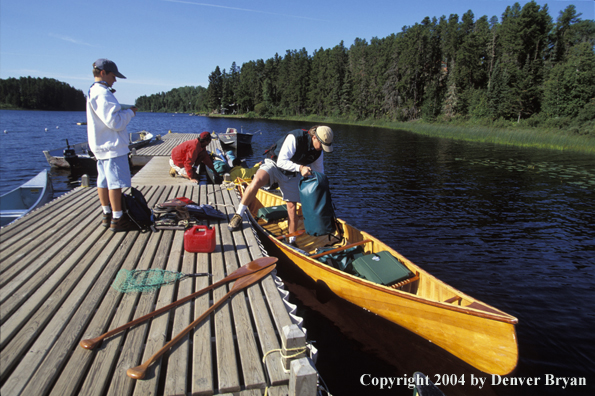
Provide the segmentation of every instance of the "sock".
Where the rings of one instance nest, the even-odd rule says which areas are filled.
[[[109,206],[102,206],[103,213],[106,214],[112,213],[111,206],[107,205]]]
[[[114,211],[113,213],[113,217],[114,219],[118,219],[118,218],[122,217],[123,211]]]
[[[239,204],[238,208],[236,213],[240,215],[241,216],[243,216],[244,213],[247,208],[247,206],[242,204]]]

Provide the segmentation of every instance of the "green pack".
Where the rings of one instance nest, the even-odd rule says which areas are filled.
[[[283,219],[288,217],[287,205],[277,205],[279,206],[268,207],[264,207],[259,209],[257,214],[257,218],[260,218],[266,221],[267,223],[271,221]]]
[[[381,252],[366,255],[358,258],[352,262],[354,272],[361,277],[372,282],[383,285],[388,286],[409,278],[414,275],[410,270],[387,251],[379,251]]]

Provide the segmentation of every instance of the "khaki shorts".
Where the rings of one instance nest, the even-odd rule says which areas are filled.
[[[270,180],[269,186],[275,183],[279,185],[284,201],[295,202],[300,202],[299,187],[299,182],[302,176],[298,173],[287,175],[279,168],[275,162],[269,159],[265,159],[264,164],[260,165],[260,170],[264,170],[268,173]]]

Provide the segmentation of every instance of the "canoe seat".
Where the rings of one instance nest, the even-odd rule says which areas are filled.
[[[416,272],[415,276],[412,277],[394,284],[390,285],[391,288],[396,289],[402,288],[404,286],[412,283],[418,280],[419,280],[419,272]]]
[[[454,304],[456,305],[458,302],[458,305],[460,305],[460,301],[463,299],[459,296],[454,296],[444,301],[445,303]]]

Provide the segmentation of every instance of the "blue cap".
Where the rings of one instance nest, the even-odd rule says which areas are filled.
[[[119,72],[117,67],[115,63],[113,61],[106,59],[98,59],[93,64],[94,68],[108,72],[112,72],[115,76],[119,78],[126,79],[126,77]]]

